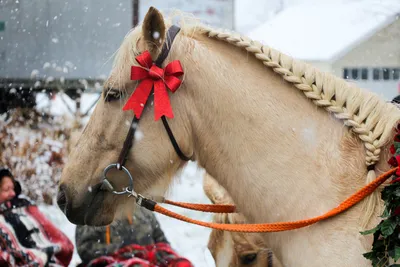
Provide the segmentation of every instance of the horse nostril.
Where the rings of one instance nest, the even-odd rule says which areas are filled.
[[[59,188],[59,190],[57,194],[57,203],[60,209],[65,213],[65,211],[67,203],[67,198],[65,192],[65,187],[67,187],[63,184],[61,184]]]

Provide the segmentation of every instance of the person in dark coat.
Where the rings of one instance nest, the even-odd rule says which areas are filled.
[[[82,261],[81,266],[105,266],[105,263],[109,264],[114,263],[123,263],[123,266],[158,266],[162,267],[171,266],[193,266],[188,260],[180,256],[171,248],[169,243],[155,216],[152,212],[138,206],[133,215],[128,215],[124,218],[104,227],[99,227],[78,225],[75,234],[75,240],[78,253]]]

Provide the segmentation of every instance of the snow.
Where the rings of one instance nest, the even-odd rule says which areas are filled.
[[[74,118],[76,110],[76,102],[68,97],[68,96],[60,93],[53,95],[51,101],[44,93],[39,93],[36,98],[37,102],[37,108],[41,110],[45,110],[56,116],[66,116],[70,118]],[[83,113],[90,109],[89,113],[93,111],[94,107],[90,108],[94,102],[96,102],[100,95],[96,93],[86,93],[82,94],[81,103],[81,112]]]
[[[396,0],[388,0],[384,1],[372,0],[350,1],[340,1],[320,2],[312,5],[308,4],[299,4],[288,7],[271,19],[266,21],[258,27],[248,32],[247,36],[252,39],[263,43],[295,58],[303,60],[318,61],[323,61],[330,60],[340,55],[344,49],[349,49],[359,42],[367,38],[377,30],[387,25],[394,20],[400,11],[400,1]]]
[[[170,241],[172,246],[180,253],[192,261],[197,266],[209,267],[214,266],[214,261],[207,247],[208,240],[211,229],[176,220],[160,214],[155,214],[159,220],[162,228]],[[174,183],[171,192],[167,194],[167,198],[172,200],[195,203],[211,203],[204,193],[202,186],[203,176],[204,170],[199,168],[195,162],[190,162],[181,174],[177,176]],[[173,211],[191,218],[204,221],[212,221],[212,215],[208,213],[204,213],[165,205],[163,206]]]
[[[249,31],[254,27],[260,24],[275,15],[278,7],[277,3],[272,3],[275,1],[256,0],[252,0],[250,5],[248,0],[238,0],[240,1],[235,1],[234,5],[235,17],[235,24],[234,30],[242,34],[246,34]],[[258,8],[253,8],[256,6]]]

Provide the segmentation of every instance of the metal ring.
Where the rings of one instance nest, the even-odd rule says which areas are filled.
[[[122,191],[112,191],[113,194],[121,195],[126,194],[131,194],[135,193],[133,190],[133,178],[129,171],[126,167],[122,166],[121,166],[123,171],[128,175],[130,180],[129,183],[129,187],[128,187]],[[107,175],[108,171],[112,169],[113,168],[117,168],[115,169],[119,170],[118,167],[119,164],[113,163],[115,164],[111,164],[106,167],[103,172],[103,180],[107,180],[109,184],[109,182],[106,175]]]

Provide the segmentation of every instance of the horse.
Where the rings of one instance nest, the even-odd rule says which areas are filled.
[[[381,173],[389,169],[390,148],[400,114],[398,109],[377,95],[331,74],[319,71],[314,67],[237,33],[213,28],[183,15],[177,31],[174,17],[167,19],[157,8],[151,7],[140,25],[128,32],[116,53],[111,73],[105,82],[102,94],[61,175],[57,203],[73,224],[106,225],[136,205],[134,198],[118,195],[128,185],[131,177],[135,192],[141,195],[163,195],[174,177],[190,160],[195,161],[225,188],[239,209],[251,224],[305,219],[319,215],[331,209]],[[360,203],[344,213],[310,226],[295,230],[263,234],[264,239],[285,266],[369,266],[371,262],[361,255],[371,249],[372,235],[360,235],[360,231],[374,227],[378,222],[384,204],[379,198],[380,188]],[[131,77],[132,71],[141,68],[156,77],[156,73],[177,60],[180,65],[180,87],[172,92],[165,91],[163,96],[151,95],[146,103],[140,102],[141,111],[124,110],[131,96],[143,86],[140,80]],[[173,114],[158,113],[160,99],[173,106]],[[150,57],[157,64],[145,67],[137,61],[139,57]],[[114,190],[104,190],[103,184],[107,180]]]
[[[212,229],[208,243],[208,248],[216,263],[216,266],[223,267],[257,266],[264,267],[281,267],[282,265],[264,241],[263,236],[259,233],[251,233],[231,232]],[[217,204],[234,204],[233,201],[225,189],[220,186],[210,175],[205,172],[203,179],[203,188],[205,193],[212,203]],[[221,213],[214,215],[213,222],[217,223],[232,224],[243,224],[248,222],[243,215],[239,213]]]

